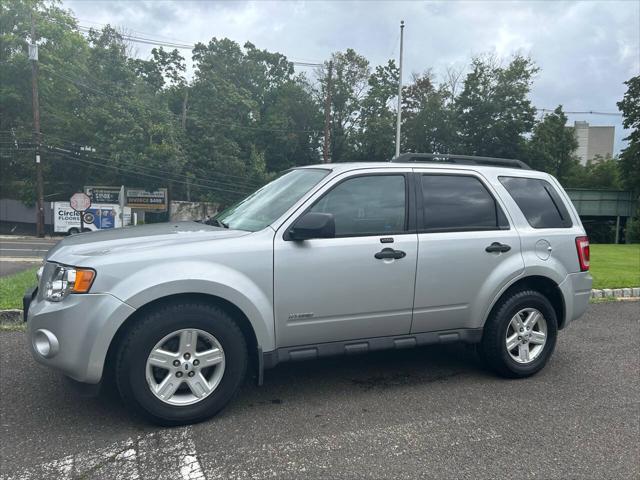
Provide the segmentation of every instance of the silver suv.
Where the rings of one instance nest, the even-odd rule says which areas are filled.
[[[461,341],[475,345],[490,369],[505,377],[527,377],[543,369],[555,348],[557,332],[584,313],[590,297],[589,243],[577,213],[559,183],[549,174],[531,170],[520,162],[497,159],[406,154],[389,163],[325,164],[292,169],[215,218],[213,226],[194,223],[158,224],[89,233],[66,238],[50,251],[39,275],[38,288],[24,296],[29,342],[35,360],[87,385],[113,377],[124,402],[159,424],[174,425],[200,421],[219,412],[238,390],[248,370],[255,371],[261,384],[263,370],[285,361]]]

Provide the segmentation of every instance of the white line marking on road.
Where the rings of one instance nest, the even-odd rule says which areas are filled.
[[[195,444],[191,436],[190,427],[171,430],[163,430],[139,437],[135,440],[130,438],[100,449],[69,455],[65,457],[22,469],[9,475],[0,476],[0,480],[69,480],[80,479],[144,480],[148,479],[163,480],[207,480],[199,461]]]
[[[442,417],[394,425],[368,427],[332,434],[312,435],[294,440],[240,445],[208,445],[209,451],[198,453],[190,427],[161,430],[134,439],[130,438],[100,449],[73,454],[1,476],[0,480],[73,480],[77,479],[126,480],[183,480],[236,479],[322,476],[330,468],[345,468],[359,464],[366,465],[370,474],[377,466],[401,463],[419,451],[424,456],[445,452],[452,448],[467,448],[472,444],[487,442],[502,437],[497,431],[480,426],[472,415]]]
[[[16,251],[35,252],[47,252],[50,250],[46,249],[29,249],[9,248],[5,248],[0,246],[0,251]]]
[[[181,459],[180,473],[183,480],[204,480],[205,478],[202,469],[198,460],[196,456],[190,455],[184,455]]]
[[[4,242],[0,239],[0,245],[5,244],[10,244],[27,245],[48,246],[53,246],[57,244],[59,242],[20,242],[10,241]]]
[[[0,256],[0,262],[15,263],[23,262],[32,263],[42,263],[43,259],[40,257],[4,257]]]

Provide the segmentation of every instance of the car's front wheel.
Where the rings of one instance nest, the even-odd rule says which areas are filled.
[[[557,332],[557,320],[555,310],[549,301],[542,293],[532,290],[522,290],[514,293],[501,300],[495,308],[486,323],[480,348],[480,352],[488,366],[502,376],[514,378],[521,378],[535,374],[543,368],[551,356],[555,347]]]
[[[248,360],[246,341],[241,331],[235,322],[226,312],[215,306],[204,303],[190,302],[180,302],[166,305],[149,312],[141,317],[127,334],[118,351],[115,374],[119,391],[124,401],[155,422],[164,425],[176,425],[197,422],[213,416],[227,404],[239,388],[245,376]]]

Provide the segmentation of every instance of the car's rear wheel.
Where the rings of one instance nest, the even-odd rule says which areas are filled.
[[[532,290],[522,290],[514,293],[502,299],[494,309],[486,323],[480,348],[480,352],[488,366],[502,376],[514,378],[521,378],[535,374],[543,368],[553,353],[557,336],[557,320],[555,310],[547,298],[539,292]]]
[[[125,337],[118,351],[115,374],[118,388],[124,401],[156,423],[164,425],[177,425],[201,421],[214,415],[226,405],[238,390],[245,376],[248,359],[246,341],[238,326],[226,312],[215,306],[203,303],[181,302],[164,306],[143,315]]]

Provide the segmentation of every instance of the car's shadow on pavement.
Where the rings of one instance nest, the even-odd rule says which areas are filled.
[[[403,389],[419,387],[432,383],[444,384],[459,377],[472,378],[474,382],[496,377],[484,369],[473,347],[457,344],[451,344],[328,358],[281,364],[265,372],[263,386],[257,386],[255,372],[249,371],[245,382],[235,399],[215,419],[240,419],[249,411],[253,415],[262,408],[304,408],[311,398],[320,402],[358,396],[375,401],[380,392],[392,392],[400,396]],[[63,376],[37,364],[30,367],[37,370],[39,393],[28,400],[30,421],[63,432],[74,426],[75,431],[96,429],[129,434],[153,432],[157,427],[132,412],[123,404],[114,385],[108,382],[98,395],[91,396],[80,390]]]
[[[263,386],[257,386],[255,370],[249,371],[245,382],[236,397],[228,407],[220,413],[220,417],[241,416],[245,410],[268,405],[294,405],[304,402],[312,396],[320,397],[338,394],[343,396],[368,395],[375,397],[376,392],[416,387],[436,382],[441,383],[461,376],[474,377],[479,381],[487,377],[496,378],[493,374],[485,369],[472,346],[458,344],[429,346],[403,350],[385,351],[363,354],[284,363],[265,371]],[[91,397],[66,384],[73,392],[69,393],[76,401],[83,404],[83,408],[75,411],[78,422],[86,421],[85,417],[107,416],[126,425],[134,421],[142,430],[152,426],[146,420],[130,412],[122,402],[114,385],[109,382],[98,396]],[[61,378],[62,385],[67,383]]]

